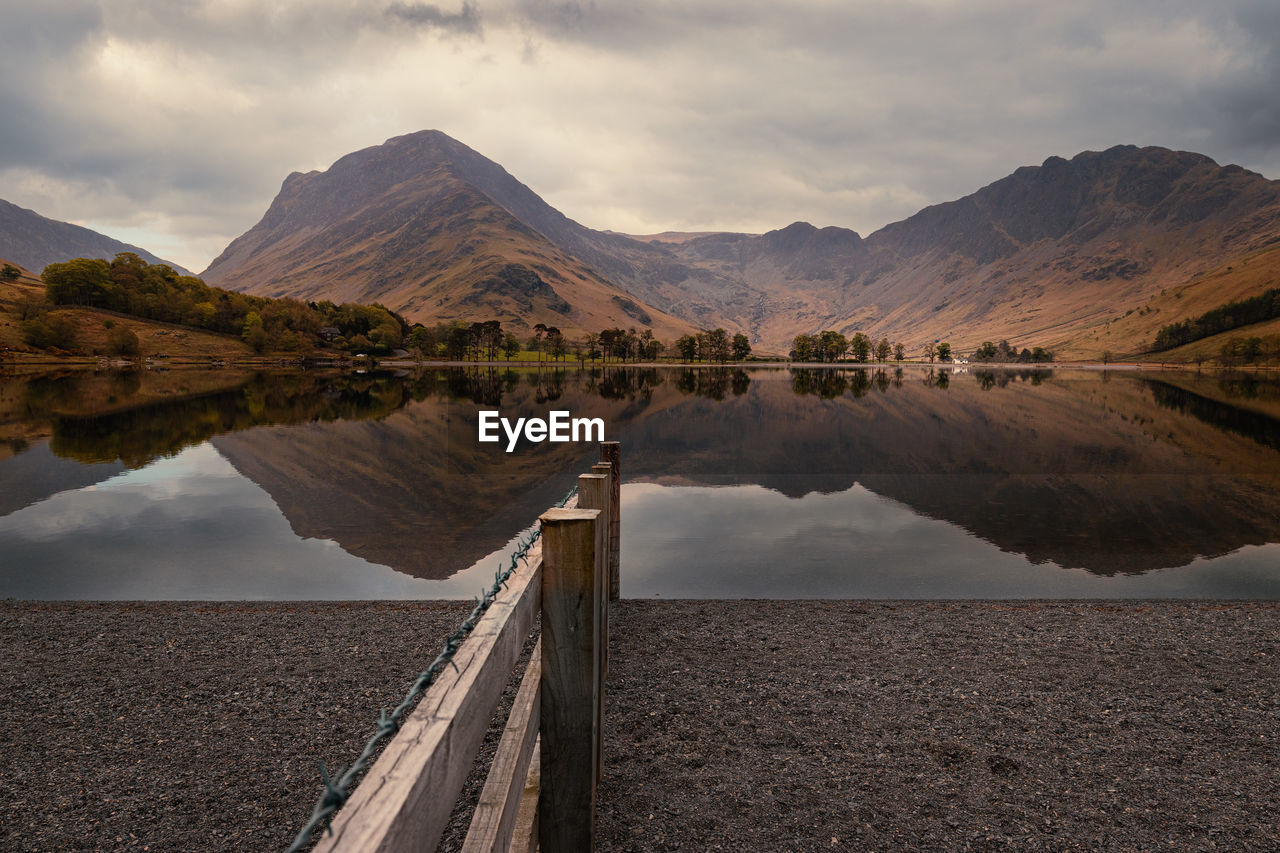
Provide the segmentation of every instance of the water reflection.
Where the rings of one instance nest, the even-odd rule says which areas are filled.
[[[1184,566],[1192,578],[1208,563],[1253,548],[1270,560],[1269,543],[1280,542],[1280,471],[1275,384],[1255,379],[1067,371],[876,367],[859,368],[689,369],[545,367],[520,370],[484,367],[382,374],[100,375],[0,379],[1,438],[0,480],[1,514],[209,442],[235,470],[270,498],[297,538],[333,541],[354,558],[421,578],[443,580],[498,549],[566,490],[593,459],[594,447],[521,443],[514,454],[476,440],[478,410],[498,408],[509,418],[543,415],[552,408],[606,420],[608,438],[623,441],[627,482],[675,486],[759,486],[790,509],[777,517],[793,520],[820,495],[844,495],[834,511],[863,513],[870,495],[918,519],[971,537],[989,554],[1006,554],[1051,575],[1082,568],[1103,582]],[[760,532],[792,544],[795,566],[855,545],[842,534],[796,539],[782,521]],[[675,562],[647,543],[663,539],[639,514],[628,521],[631,561],[642,564]],[[729,492],[717,489],[684,506],[689,523],[709,528]],[[940,596],[979,581],[972,563],[949,581],[929,580]],[[754,576],[718,593],[731,596],[764,581]],[[904,537],[883,512],[874,515],[893,536]],[[944,537],[932,546],[941,554],[958,547]],[[887,576],[912,577],[910,566],[889,571]],[[788,580],[769,594],[786,595]]]
[[[1272,416],[1204,396],[1190,389],[1166,382],[1150,380],[1149,384],[1154,399],[1159,406],[1190,415],[1220,430],[1245,436],[1260,444],[1280,451],[1280,421]],[[1225,378],[1218,383],[1218,387],[1229,400],[1280,400],[1280,383],[1248,377],[1244,378]]]
[[[171,599],[210,600],[420,598],[471,597],[490,581],[501,554],[493,554],[469,571],[444,581],[425,581],[351,555],[332,540],[297,537],[270,496],[242,476],[207,443],[133,471],[122,472],[88,488],[68,492],[0,518],[0,540],[4,545],[0,568],[0,588],[7,597],[101,600]],[[89,556],[76,543],[94,543]]]
[[[1106,577],[1053,564],[1032,562],[1024,555],[1004,550],[952,523],[918,514],[914,509],[858,485],[834,494],[811,493],[795,500],[759,486],[715,488],[633,484],[624,487],[622,504],[628,523],[623,529],[622,594],[627,597],[700,598],[1172,598],[1280,598],[1280,545],[1252,546],[1215,560],[1197,559],[1184,569],[1155,571],[1141,576]]]

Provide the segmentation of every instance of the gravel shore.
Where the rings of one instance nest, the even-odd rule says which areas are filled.
[[[598,833],[601,851],[698,850],[1280,850],[1280,605],[1273,603],[622,601],[616,609]],[[0,691],[0,849],[11,851],[132,850],[283,850],[308,816],[318,790],[316,760],[334,768],[349,763],[370,733],[380,708],[393,706],[470,603],[55,604],[0,602]]]

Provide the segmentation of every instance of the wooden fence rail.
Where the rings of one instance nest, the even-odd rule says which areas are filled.
[[[619,530],[620,450],[615,441],[602,444],[602,464],[580,477],[576,504],[550,509],[540,517],[542,536],[529,552],[527,566],[515,572],[453,657],[456,667],[443,670],[332,822],[332,835],[324,835],[315,849],[324,853],[435,851],[501,695],[539,612],[542,618],[541,637],[525,672],[464,843],[463,852],[578,853],[593,850],[597,785],[602,774],[604,685],[607,661],[609,603],[617,588],[617,535]]]

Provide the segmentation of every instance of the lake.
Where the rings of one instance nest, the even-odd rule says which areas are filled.
[[[511,370],[484,367],[357,374],[175,370],[122,373],[67,371],[0,377],[0,597],[71,599],[329,599],[474,597],[488,583],[512,543],[596,458],[595,446],[521,442],[514,452],[477,441],[478,411],[497,408],[507,418],[543,415],[555,408],[605,420],[607,437],[623,444],[622,594],[629,597],[1050,598],[1107,597],[1280,598],[1280,381],[1245,374],[917,367],[579,369],[573,367]]]

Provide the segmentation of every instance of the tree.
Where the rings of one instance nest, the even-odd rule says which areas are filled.
[[[682,360],[686,362],[690,362],[696,359],[698,351],[698,342],[696,336],[687,334],[680,337],[676,342],[675,346]]]
[[[989,341],[982,343],[973,356],[974,360],[979,361],[992,361],[996,359],[998,353],[998,349],[996,345]]]
[[[870,357],[872,345],[869,337],[861,332],[857,332],[853,337],[849,343],[849,349],[855,360],[860,363],[866,363]]]
[[[112,328],[108,336],[108,351],[112,354],[124,356],[135,356],[140,354],[141,348],[139,339],[133,331],[124,325],[118,325]]]
[[[733,336],[731,346],[732,352],[732,356],[735,361],[744,361],[751,355],[751,345],[749,339],[745,334],[738,333]]]
[[[398,323],[392,318],[388,316],[369,332],[369,337],[375,348],[390,351],[399,348],[402,342],[402,332]]]
[[[61,314],[32,315],[21,322],[20,327],[24,342],[34,347],[42,349],[56,348],[61,349],[71,349],[75,344],[76,332],[74,323],[67,317]]]
[[[945,342],[941,342],[937,344],[936,351],[937,357],[939,361],[950,361],[952,356],[950,343]]]
[[[248,314],[245,319],[241,334],[242,340],[247,344],[257,353],[261,353],[266,349],[269,339],[260,314],[255,311]]]
[[[799,334],[793,340],[793,353],[792,357],[797,361],[804,362],[810,360],[813,350],[813,343],[811,337],[805,334]]]
[[[600,332],[598,336],[598,343],[600,348],[602,360],[607,363],[609,356],[613,353],[615,336],[621,331],[616,329],[605,329]]]
[[[1237,364],[1241,357],[1243,341],[1241,337],[1231,337],[1224,342],[1220,348],[1220,359],[1223,364],[1227,366],[1233,366]]]
[[[465,360],[470,344],[470,330],[468,326],[460,321],[456,321],[445,329],[444,341],[446,356],[449,361],[460,361]]]
[[[645,328],[639,335],[637,347],[637,357],[648,360],[651,359],[650,352],[654,337],[651,329]]]
[[[21,270],[17,267],[6,262],[0,269],[0,280],[12,281],[18,279],[21,274]]]
[[[408,341],[409,349],[420,358],[426,357],[435,358],[438,354],[438,338],[435,332],[421,325],[417,325],[411,330]]]
[[[502,349],[507,360],[512,360],[519,353],[521,346],[519,341],[514,334],[510,332],[506,332],[503,338]]]
[[[892,351],[891,345],[887,338],[882,338],[880,342],[876,346],[876,357],[878,361],[883,362],[888,361]]]
[[[705,332],[706,355],[709,360],[724,363],[729,360],[731,353],[730,342],[726,331],[722,327]]]
[[[850,348],[850,341],[841,333],[831,330],[824,330],[817,337],[817,343],[815,347],[815,353],[820,360],[830,363],[838,361]]]
[[[534,325],[534,332],[529,342],[530,348],[534,350],[538,353],[538,359],[539,363],[542,361],[543,339],[547,332],[547,327],[544,323],[539,323]]]
[[[926,345],[925,354],[931,364],[934,362],[937,349],[935,343],[930,343]]]
[[[1256,361],[1261,357],[1263,349],[1261,336],[1249,336],[1244,339],[1241,346],[1241,356],[1245,362],[1250,363]]]
[[[555,327],[549,327],[547,333],[548,350],[550,355],[553,360],[562,360],[567,352],[567,348],[565,338],[559,329]]]
[[[105,260],[78,258],[62,263],[50,264],[43,269],[42,278],[46,285],[47,300],[56,305],[81,305],[106,308],[116,308],[115,299],[118,289],[111,275],[111,268]]]
[[[901,362],[905,359],[905,347],[901,342],[894,344],[894,357],[896,361]]]
[[[1113,352],[1109,350],[1104,350],[1101,356],[1101,359],[1104,366],[1108,365],[1112,361],[1114,360],[1114,356]]]
[[[601,356],[600,345],[601,347],[601,338],[600,334],[594,333],[589,333],[584,340],[585,357],[593,361]]]

